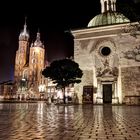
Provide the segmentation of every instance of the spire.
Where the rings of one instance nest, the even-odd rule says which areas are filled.
[[[39,28],[38,30],[35,42],[34,43],[33,47],[39,47],[44,48],[44,46],[40,39],[40,33]]]
[[[27,31],[27,24],[26,23],[27,17],[25,17],[24,30],[23,32],[26,33]]]
[[[110,10],[111,11],[116,11],[116,0],[100,0],[101,6],[101,13],[102,13],[106,12]]]
[[[19,39],[20,40],[28,40],[29,38],[29,34],[27,30],[27,26],[26,21],[27,17],[25,17],[24,29],[23,30],[20,34]]]
[[[38,30],[36,38],[37,41],[40,41],[40,32],[38,27]]]

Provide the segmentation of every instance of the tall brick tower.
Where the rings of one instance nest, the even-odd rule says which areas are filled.
[[[47,81],[42,75],[42,73],[41,73],[45,66],[44,61],[45,63],[45,51],[44,46],[40,39],[40,34],[38,30],[35,42],[30,45],[29,44],[29,34],[27,30],[26,19],[25,21],[24,28],[22,32],[20,33],[19,38],[19,47],[17,51],[16,50],[15,66],[14,81],[15,79],[16,94],[20,100],[29,98],[40,98],[45,97],[45,93],[46,89]]]
[[[19,36],[19,47],[17,51],[16,51],[15,66],[15,71],[14,75],[17,89],[18,91],[18,87],[21,87],[21,81],[23,77],[24,79],[23,74],[23,72],[24,68],[28,62],[27,63],[28,59],[28,55],[29,39],[29,34],[27,30],[26,20],[25,18],[25,22],[23,32],[22,30]]]

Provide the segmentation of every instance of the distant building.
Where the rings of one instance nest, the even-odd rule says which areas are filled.
[[[106,103],[115,104],[120,104],[124,103],[129,104],[140,104],[140,35],[135,27],[139,26],[138,23],[132,23],[131,27],[130,20],[121,13],[116,12],[116,0],[100,0],[101,6],[101,13],[93,18],[88,24],[88,28],[76,30],[73,30],[72,33],[74,37],[74,60],[79,63],[80,67],[83,71],[82,83],[76,84],[74,89],[79,103],[87,103],[102,104]]]
[[[14,80],[15,92],[16,98],[20,100],[33,99],[44,99],[53,98],[57,99],[60,95],[60,92],[56,89],[56,85],[49,79],[44,77],[42,74],[42,70],[47,66],[49,66],[49,64],[47,60],[45,60],[45,48],[43,44],[40,39],[40,34],[38,31],[37,34],[35,42],[30,44],[29,39],[29,34],[27,30],[27,27],[26,22],[25,22],[23,31],[20,33],[19,38],[19,46],[17,51],[16,52],[15,65]],[[72,88],[67,88],[66,91],[68,91],[67,94],[68,95],[73,92]],[[63,93],[61,90],[61,97]]]
[[[15,94],[14,93],[15,87],[13,81],[9,80],[10,81],[7,81],[0,83],[0,100],[6,99],[10,99],[14,98]]]
[[[48,80],[43,77],[41,72],[45,67],[45,51],[44,46],[40,39],[40,34],[38,31],[37,34],[35,42],[30,45],[29,38],[29,34],[27,30],[27,26],[25,21],[24,30],[20,33],[19,38],[19,46],[17,52],[16,50],[15,67],[14,79],[16,86],[16,93],[19,99],[20,98],[40,98],[45,95],[44,94],[46,91],[47,81]]]

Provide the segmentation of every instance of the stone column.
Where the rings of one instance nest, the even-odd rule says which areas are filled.
[[[114,85],[114,92],[112,96],[112,102],[113,104],[117,104],[118,102],[117,87],[117,82],[115,80]]]
[[[92,90],[95,90],[96,87],[97,89],[97,84],[96,71],[94,66],[93,68],[93,88],[95,89]],[[92,91],[94,92],[93,95],[93,103],[96,103],[97,98],[96,100],[97,96],[97,91],[95,92],[96,91]],[[95,60],[95,59],[94,58],[94,60]]]
[[[117,92],[117,83],[115,81],[115,97],[118,97]]]
[[[80,86],[79,89],[78,96],[78,100],[79,104],[82,104],[83,97],[82,99],[83,95],[83,86]]]
[[[115,96],[117,99],[117,103],[118,101],[118,95],[117,84],[117,80],[115,83]]]
[[[102,105],[103,101],[102,97],[103,99],[102,94],[102,86],[100,82],[97,84],[97,96],[96,101],[97,99],[97,104],[100,104],[101,103]]]
[[[117,84],[117,91],[118,93],[117,94],[119,99],[119,103],[122,104],[122,88],[121,75],[121,67],[119,65],[119,72]]]

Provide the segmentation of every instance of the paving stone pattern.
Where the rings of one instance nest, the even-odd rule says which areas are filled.
[[[0,104],[0,140],[140,140],[140,106],[122,106],[100,105],[72,105],[68,106],[60,105],[48,105],[42,102],[36,103],[22,103]]]

